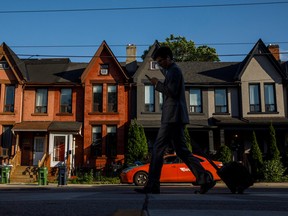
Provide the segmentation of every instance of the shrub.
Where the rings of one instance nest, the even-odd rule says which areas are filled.
[[[90,172],[85,172],[83,175],[79,176],[78,177],[78,181],[79,183],[88,184],[92,184],[94,180],[93,171],[93,169],[91,169]]]
[[[269,182],[280,182],[286,179],[285,178],[283,175],[285,171],[285,169],[283,165],[280,160],[267,160],[269,161],[264,161],[262,170],[263,174],[263,180]]]
[[[221,145],[223,146],[220,146],[218,153],[218,157],[217,157],[219,161],[220,161],[224,164],[226,164],[230,162],[231,162],[232,158],[232,153],[229,147],[225,145]]]

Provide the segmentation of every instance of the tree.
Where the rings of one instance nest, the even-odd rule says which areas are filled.
[[[137,123],[136,119],[134,119],[133,121],[132,119],[128,132],[128,140],[127,149],[125,157],[125,164],[130,164],[135,162],[136,161],[141,161],[147,156],[148,150],[147,140],[144,131],[143,127]]]
[[[185,138],[187,147],[188,148],[190,152],[192,152],[192,148],[190,135],[188,130],[187,126],[185,126],[184,133]]]
[[[257,179],[260,178],[260,172],[262,168],[263,164],[262,152],[261,151],[258,144],[256,136],[255,131],[253,131],[252,140],[252,142],[250,152],[250,159],[252,171],[252,174],[256,180]]]
[[[176,36],[176,37],[172,34],[167,39],[166,37],[165,42],[160,42],[158,43],[162,46],[166,46],[170,47],[173,53],[174,59],[177,62],[198,61],[220,61],[217,54],[216,53],[216,49],[214,48],[208,47],[207,45],[203,45],[196,48],[195,43],[192,41],[187,41],[185,37],[180,36]],[[149,51],[145,50],[143,56],[142,54],[142,58],[143,60],[148,52]]]
[[[275,130],[272,124],[272,122],[269,127],[270,133],[270,141],[268,147],[267,159],[270,160],[280,160],[280,153],[278,149],[276,139],[276,135]]]

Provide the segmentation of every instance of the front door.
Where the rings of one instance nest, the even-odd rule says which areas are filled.
[[[34,140],[34,146],[33,161],[33,165],[38,165],[38,163],[42,158],[45,152],[44,150],[45,144],[45,137],[35,137]]]
[[[68,135],[64,134],[54,134],[50,136],[51,147],[49,144],[49,146],[50,150],[48,151],[51,152],[52,157],[51,166],[55,166],[61,164],[61,163],[65,163],[67,158],[66,158],[68,143]]]

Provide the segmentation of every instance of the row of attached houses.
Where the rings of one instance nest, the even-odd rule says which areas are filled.
[[[156,41],[150,49],[143,62],[136,62],[136,47],[132,45],[127,46],[127,61],[119,63],[107,43],[103,41],[89,63],[74,63],[65,58],[27,59],[21,59],[3,42],[0,48],[0,129],[1,134],[0,145],[0,164],[12,164],[12,173],[19,167],[36,167],[45,166],[49,168],[50,174],[58,165],[66,165],[70,174],[77,167],[103,167],[115,162],[124,164],[125,148],[130,120],[135,118],[144,128],[149,147],[153,145],[160,123],[163,97],[161,93],[157,92],[144,75],[155,76],[163,81],[164,77],[151,57],[159,45]],[[234,154],[234,160],[245,161],[245,154],[250,150],[252,132],[255,131],[261,149],[265,156],[269,139],[269,125],[272,123],[276,130],[278,146],[284,159],[288,148],[287,89],[287,62],[281,63],[279,59],[279,49],[278,45],[266,46],[260,38],[242,62],[179,62],[185,78],[187,107],[189,112],[190,122],[188,128],[192,141],[209,153],[215,153],[220,146],[225,144],[229,146]]]

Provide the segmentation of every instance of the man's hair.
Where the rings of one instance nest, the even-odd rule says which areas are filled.
[[[158,48],[155,52],[153,56],[153,59],[156,60],[156,58],[160,57],[164,58],[171,57],[169,58],[173,59],[173,54],[170,48],[166,46],[161,46],[163,47]]]

